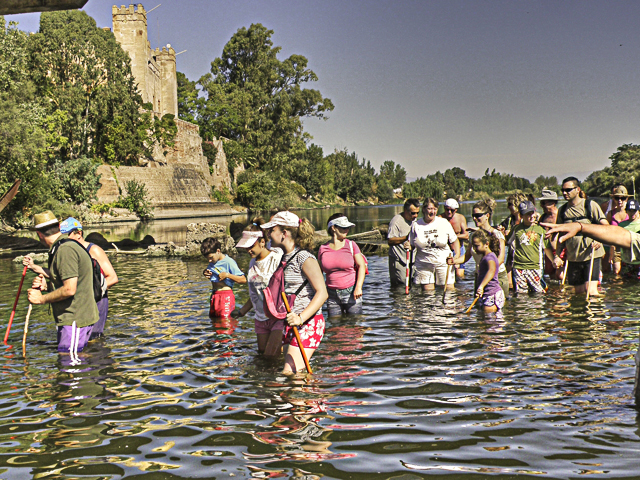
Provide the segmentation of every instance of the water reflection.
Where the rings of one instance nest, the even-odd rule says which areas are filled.
[[[26,360],[16,348],[3,351],[0,396],[0,478],[119,478],[144,474],[152,478],[331,478],[378,479],[454,475],[458,478],[511,478],[528,474],[562,479],[587,474],[602,478],[632,476],[637,468],[640,417],[631,405],[638,326],[636,311],[638,286],[605,281],[605,295],[589,302],[554,283],[547,294],[512,297],[500,317],[479,312],[463,313],[473,298],[472,271],[442,303],[442,295],[388,289],[386,258],[371,256],[365,287],[365,310],[362,316],[331,319],[321,347],[314,357],[314,375],[290,379],[280,376],[281,361],[270,362],[258,356],[252,317],[212,321],[208,316],[209,285],[201,276],[203,264],[199,260],[118,258],[116,267],[122,280],[111,293],[112,306],[105,339],[90,344],[78,365],[69,365],[55,350],[55,328],[44,307],[33,310]],[[0,260],[0,318],[8,318],[22,269],[7,260]],[[28,303],[21,298],[11,340],[18,346]],[[246,288],[237,289],[237,304],[247,301]],[[240,256],[240,267],[246,269],[247,257]]]

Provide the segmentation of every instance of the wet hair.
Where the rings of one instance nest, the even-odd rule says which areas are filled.
[[[211,254],[215,253],[219,250],[221,250],[221,242],[212,237],[208,237],[203,240],[200,248],[202,255],[206,257]]]
[[[496,236],[492,235],[481,229],[478,229],[473,235],[473,239],[477,238],[482,244],[488,244],[491,251],[497,256],[499,256],[501,248],[500,241]]]
[[[528,198],[524,193],[518,192],[508,196],[506,200],[507,201],[507,205],[513,205],[517,207],[521,202],[529,200],[528,199]],[[533,201],[535,205],[535,198]]]
[[[59,223],[54,223],[56,224],[49,225],[40,229],[37,229],[37,231],[42,233],[45,237],[47,237],[60,233],[60,227]]]
[[[302,249],[312,251],[315,245],[314,238],[315,228],[311,222],[306,218],[301,218],[300,221],[299,227],[285,227],[281,226],[282,229],[290,232],[291,236],[294,241],[294,243]]]
[[[342,217],[347,217],[347,215],[342,213],[336,213],[332,215],[331,215],[327,221],[327,224],[332,220]],[[330,236],[333,236],[333,232],[334,230],[333,226],[327,228],[327,231]]]
[[[419,199],[415,198],[408,198],[405,202],[403,207],[404,211],[408,211],[411,205],[412,206],[416,208],[420,208],[420,203]]]
[[[496,206],[496,202],[491,198],[487,198],[480,201],[473,205],[472,209],[474,210],[476,209],[483,213],[489,213],[489,223],[491,223],[492,215],[494,210]]]
[[[430,204],[434,205],[436,209],[439,207],[439,201],[432,197],[429,197],[425,199],[422,207],[424,209],[426,209],[429,204]]]

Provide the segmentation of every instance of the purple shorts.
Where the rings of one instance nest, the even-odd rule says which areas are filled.
[[[108,297],[105,296],[100,300],[97,303],[98,310],[99,314],[99,318],[98,322],[94,324],[90,339],[98,338],[102,336],[104,331],[105,326],[108,313],[109,303]]]
[[[284,331],[284,320],[280,320],[268,319],[270,320],[262,321],[254,320],[255,330],[257,335],[264,334],[269,334],[273,331]]]
[[[74,354],[83,350],[89,341],[94,325],[83,327],[76,327],[75,323],[70,326],[58,326],[57,330],[58,352],[63,353],[69,353]]]

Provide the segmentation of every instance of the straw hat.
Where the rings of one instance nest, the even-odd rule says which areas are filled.
[[[618,185],[613,189],[611,194],[609,195],[612,196],[622,196],[629,197],[628,191],[624,185]]]
[[[34,215],[33,218],[34,227],[32,227],[33,230],[37,230],[59,223],[59,222],[54,213],[49,210],[44,211],[44,212]]]

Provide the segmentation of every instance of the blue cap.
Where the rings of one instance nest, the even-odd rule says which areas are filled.
[[[628,200],[626,206],[626,210],[629,211],[636,211],[640,210],[640,205],[638,201],[632,198],[633,199]]]
[[[82,230],[82,226],[80,222],[72,217],[67,218],[67,219],[60,223],[60,232],[64,234],[68,234],[70,232],[74,230]]]
[[[530,201],[524,201],[519,204],[519,211],[520,215],[524,215],[531,212],[535,212],[536,210],[534,204]]]

